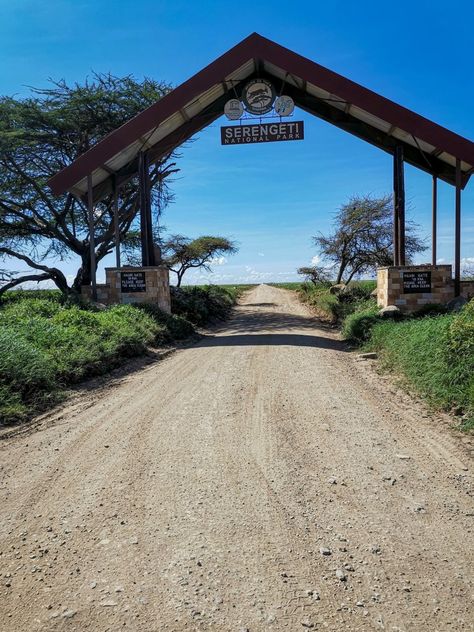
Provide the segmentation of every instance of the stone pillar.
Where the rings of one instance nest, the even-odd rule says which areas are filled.
[[[377,273],[377,305],[382,308],[392,305],[398,307],[402,313],[411,313],[416,311],[428,304],[445,304],[454,298],[454,283],[452,277],[452,265],[420,265],[418,266],[394,266],[378,268]]]
[[[97,286],[98,301],[108,305],[113,304],[128,304],[147,303],[155,305],[165,312],[171,313],[171,303],[169,283],[169,270],[164,266],[151,266],[149,267],[136,267],[106,268],[106,283]],[[90,298],[90,286],[83,286],[82,293],[86,298]]]

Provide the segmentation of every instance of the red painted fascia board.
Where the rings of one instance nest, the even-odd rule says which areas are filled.
[[[474,166],[474,143],[396,103],[258,34],[253,33],[157,102],[111,133],[67,167],[50,179],[48,183],[56,196],[70,189],[78,182],[105,163],[202,93],[223,79],[252,58],[267,61],[296,76],[325,90],[434,146],[451,154]]]
[[[398,104],[304,57],[265,38],[261,38],[263,46],[263,56],[265,60],[327,91],[414,136],[474,166],[474,143],[467,139]]]
[[[225,77],[247,62],[259,48],[259,38],[258,34],[252,34],[241,42],[155,103],[115,130],[78,158],[70,165],[53,176],[48,182],[53,194],[60,195],[71,188],[90,173],[108,161],[142,136],[158,125],[208,89],[217,82],[223,81]]]

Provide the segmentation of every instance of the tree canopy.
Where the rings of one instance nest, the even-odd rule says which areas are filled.
[[[355,276],[374,271],[377,266],[384,266],[393,265],[393,206],[392,197],[388,195],[380,198],[369,196],[353,197],[339,209],[335,217],[335,224],[333,232],[326,236],[320,233],[313,238],[314,242],[323,258],[332,263],[337,271],[336,283],[348,282]],[[406,222],[406,248],[407,264],[411,261],[415,254],[426,250],[426,245],[415,234],[417,227],[413,222]]]
[[[309,281],[316,285],[323,285],[330,284],[331,280],[329,270],[321,266],[315,265],[313,266],[304,266],[297,269],[297,274],[303,276],[307,282]]]
[[[236,243],[224,237],[216,236],[203,236],[193,239],[178,234],[170,236],[162,244],[162,249],[165,265],[177,275],[177,287],[180,287],[184,275],[186,271],[192,268],[202,268],[210,272],[212,263],[215,258],[226,254],[228,255],[236,253],[238,249]]]
[[[90,240],[86,203],[69,194],[55,198],[46,185],[48,179],[73,161],[107,134],[165,95],[171,89],[167,83],[146,79],[140,82],[129,76],[121,78],[108,74],[94,74],[93,78],[82,84],[69,85],[63,80],[51,83],[50,88],[32,89],[28,98],[0,97],[0,262],[3,272],[0,276],[0,293],[26,280],[52,280],[63,292],[80,291],[80,285],[90,283]],[[136,244],[136,218],[138,210],[137,181],[132,180],[120,188],[119,224],[120,240],[132,247]],[[113,250],[114,242],[113,201],[110,195],[96,205],[95,212],[95,247],[97,263]],[[153,214],[155,225],[162,208],[172,199],[167,183],[169,176],[175,172],[174,154],[170,154],[151,168]],[[60,269],[50,264],[51,259],[63,261],[75,256],[81,261],[71,285]],[[5,260],[16,261],[21,271],[14,273],[5,271]]]

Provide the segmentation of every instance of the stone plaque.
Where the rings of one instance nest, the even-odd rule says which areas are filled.
[[[431,293],[432,289],[431,284],[431,271],[421,271],[417,272],[403,272],[403,294],[418,293]]]
[[[146,286],[145,271],[127,271],[125,272],[121,272],[121,292],[125,293],[146,292]]]

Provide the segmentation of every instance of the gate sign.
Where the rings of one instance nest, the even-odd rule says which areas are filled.
[[[416,293],[431,293],[432,289],[431,284],[431,271],[422,271],[418,272],[403,272],[403,294]]]
[[[121,292],[123,293],[146,292],[146,286],[145,271],[139,271],[131,272],[125,271],[127,272],[121,272]]]
[[[221,145],[227,145],[249,144],[267,142],[304,140],[304,121],[291,121],[293,122],[266,123],[232,126],[225,126],[221,127]]]

